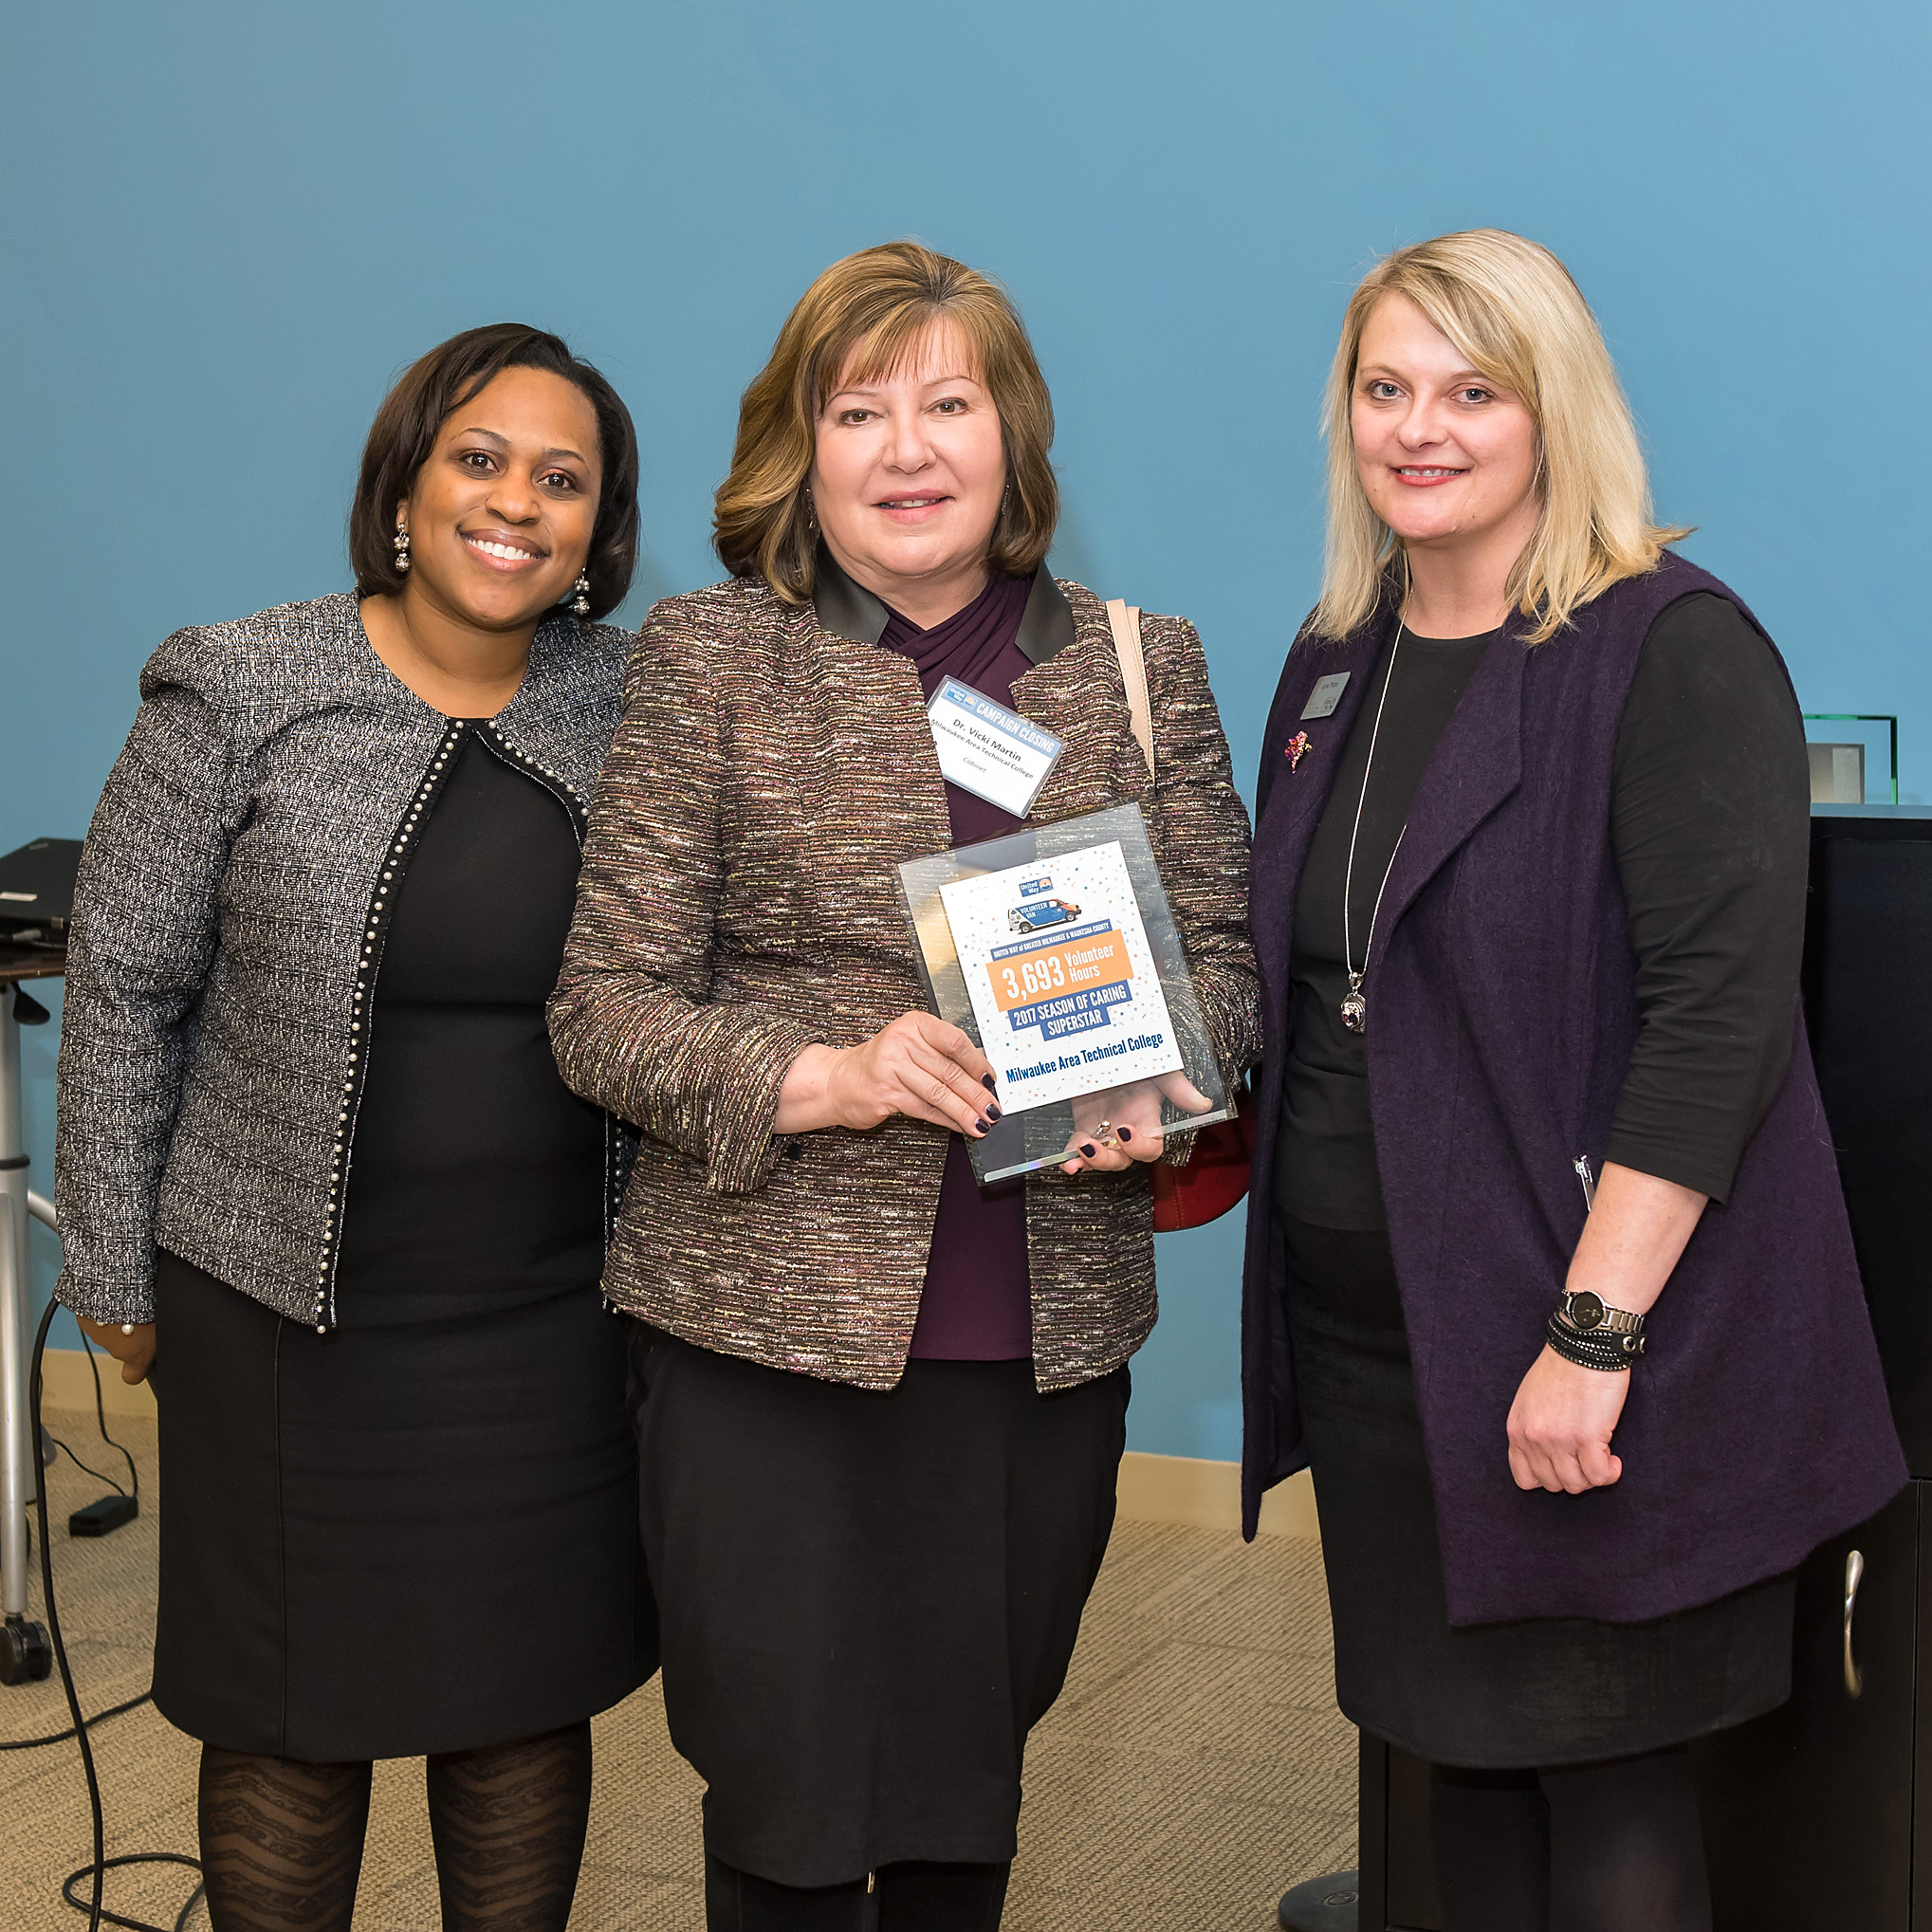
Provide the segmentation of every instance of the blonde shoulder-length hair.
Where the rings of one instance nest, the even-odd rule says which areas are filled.
[[[1511,600],[1533,624],[1526,641],[1540,644],[1560,630],[1573,611],[1618,580],[1654,569],[1665,545],[1690,533],[1688,526],[1657,526],[1636,429],[1598,324],[1568,269],[1549,249],[1507,230],[1477,230],[1442,236],[1397,250],[1377,264],[1356,288],[1347,307],[1324,401],[1329,514],[1324,581],[1312,627],[1316,635],[1343,637],[1370,616],[1382,595],[1402,543],[1371,506],[1360,481],[1352,434],[1352,407],[1360,344],[1370,314],[1387,294],[1405,295],[1467,359],[1472,369],[1521,398],[1536,423],[1540,517],[1510,577]]]
[[[814,589],[818,538],[808,489],[819,418],[838,383],[874,380],[897,372],[918,349],[929,325],[943,322],[956,330],[1000,416],[1008,483],[989,545],[988,564],[996,574],[1031,578],[1048,554],[1058,519],[1058,494],[1049,453],[1055,429],[1050,396],[1020,316],[1006,293],[990,278],[912,241],[898,241],[856,252],[830,266],[812,284],[784,322],[767,363],[745,392],[730,470],[714,498],[714,546],[733,576],[760,576],[787,603],[806,601]]]

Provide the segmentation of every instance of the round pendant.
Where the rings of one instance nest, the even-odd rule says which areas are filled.
[[[1365,1032],[1366,1002],[1358,992],[1351,992],[1340,1004],[1340,1012],[1346,1027],[1352,1032],[1359,1034]]]

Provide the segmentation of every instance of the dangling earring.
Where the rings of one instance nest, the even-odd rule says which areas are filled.
[[[819,535],[819,524],[816,513],[816,506],[810,488],[807,485],[804,493],[807,509],[807,524],[808,534],[814,538]]]
[[[580,573],[573,588],[576,594],[569,606],[579,617],[588,617],[591,608],[587,594],[590,586],[586,569]]]
[[[396,552],[396,568],[399,574],[406,574],[411,567],[410,547],[410,536],[406,526],[399,526],[393,541],[393,546]]]

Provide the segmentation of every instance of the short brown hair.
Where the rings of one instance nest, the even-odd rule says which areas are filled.
[[[834,264],[818,277],[787,318],[765,366],[744,393],[731,468],[715,499],[714,543],[722,562],[735,576],[762,576],[785,601],[802,602],[814,588],[817,543],[805,488],[815,455],[817,420],[840,379],[874,380],[901,367],[929,323],[942,320],[957,327],[979,366],[973,372],[991,396],[1002,427],[1008,488],[988,548],[989,566],[1005,576],[1031,577],[1047,556],[1058,521],[1058,492],[1049,457],[1054,430],[1051,400],[1022,322],[1006,292],[988,277],[911,240],[861,250]]]
[[[359,595],[396,592],[403,582],[394,548],[396,504],[408,495],[449,414],[506,368],[524,367],[548,371],[574,384],[591,403],[598,422],[602,480],[586,565],[590,616],[594,621],[620,605],[630,587],[638,544],[638,451],[631,415],[616,391],[596,368],[575,357],[561,338],[526,325],[503,322],[471,329],[450,339],[418,359],[396,380],[370,428],[349,516],[348,542]]]

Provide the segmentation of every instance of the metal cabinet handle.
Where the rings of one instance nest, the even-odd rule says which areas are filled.
[[[1853,1623],[1858,1592],[1866,1564],[1861,1551],[1852,1549],[1846,1558],[1843,1619],[1843,1670],[1846,1694],[1854,1699],[1861,1697],[1864,1686],[1863,1675],[1855,1660],[1853,1648]]]

